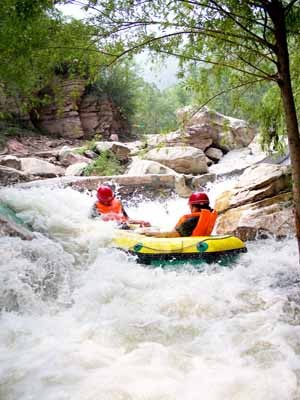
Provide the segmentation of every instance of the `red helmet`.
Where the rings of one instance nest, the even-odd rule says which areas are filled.
[[[109,186],[103,185],[102,185],[98,188],[97,193],[97,197],[100,202],[106,203],[110,203],[114,198],[114,194],[112,190]]]
[[[209,204],[209,199],[206,193],[202,192],[198,192],[191,194],[189,198],[188,203],[190,205],[200,205]]]

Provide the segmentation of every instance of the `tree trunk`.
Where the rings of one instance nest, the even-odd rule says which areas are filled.
[[[300,262],[300,140],[299,129],[294,98],[291,81],[289,59],[288,47],[286,31],[285,11],[280,1],[274,0],[269,11],[270,16],[273,21],[275,30],[277,63],[278,63],[278,84],[280,88],[283,104],[285,116],[287,131],[292,170],[293,188],[293,195],[295,215],[296,237],[297,237],[299,254],[299,264]]]

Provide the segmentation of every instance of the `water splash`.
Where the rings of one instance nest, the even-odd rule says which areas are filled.
[[[0,347],[0,398],[8,400],[67,400],[118,399],[143,400],[195,400],[201,398],[212,400],[252,399],[265,400],[293,400],[299,398],[300,342],[298,287],[300,280],[297,263],[297,245],[291,238],[280,242],[269,239],[248,244],[248,253],[242,255],[233,269],[221,269],[213,264],[201,274],[188,265],[177,271],[154,270],[138,265],[134,259],[116,250],[107,248],[107,243],[113,234],[113,227],[88,218],[93,199],[86,194],[67,189],[27,190],[6,189],[0,197],[19,211],[19,215],[47,237],[40,236],[31,242],[24,242],[16,238],[3,238],[1,242],[1,305],[9,299],[2,295],[6,289],[15,295],[1,312]],[[127,209],[132,218],[146,218],[161,227],[173,226],[179,216],[186,211],[186,200],[173,198],[167,203],[143,203]]]

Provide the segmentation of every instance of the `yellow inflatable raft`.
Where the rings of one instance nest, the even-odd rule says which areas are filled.
[[[114,241],[114,246],[131,254],[137,256],[138,261],[144,264],[157,265],[172,264],[194,261],[193,263],[209,262],[219,262],[231,260],[236,254],[247,252],[246,245],[238,238],[230,235],[225,236],[217,235],[213,236],[197,237],[161,238],[150,237],[140,234],[128,231],[119,230]]]

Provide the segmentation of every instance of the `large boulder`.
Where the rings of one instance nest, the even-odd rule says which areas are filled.
[[[288,192],[262,200],[252,204],[246,204],[240,207],[234,208],[221,215],[218,220],[217,231],[218,234],[232,234],[237,236],[244,240],[253,240],[257,238],[264,237],[272,235],[278,238],[286,237],[295,231],[294,220],[292,206],[292,193]]]
[[[182,123],[186,130],[197,127],[196,130],[199,136],[207,135],[208,131],[215,146],[223,149],[227,151],[237,148],[241,148],[249,145],[253,139],[256,133],[256,130],[248,125],[245,121],[227,116],[204,107],[199,111],[192,107],[186,107],[177,111],[177,118]]]
[[[191,146],[203,150],[203,151],[212,145],[215,133],[214,129],[208,125],[196,125],[194,126],[188,127],[183,130],[180,130],[166,134],[162,134],[148,135],[147,140],[147,146],[151,148],[155,147],[168,146],[175,146],[182,145]]]
[[[158,162],[174,170],[179,173],[194,174],[196,175],[206,173],[208,170],[206,162],[206,157],[202,150],[193,147],[187,146],[175,146],[173,147],[163,147],[159,149],[152,149],[145,155],[145,159],[146,159]]]
[[[65,172],[65,176],[78,176],[82,175],[85,169],[88,165],[88,163],[84,162],[79,162],[74,164],[73,164],[66,168]]]
[[[176,171],[175,171],[170,168],[166,167],[166,166],[155,161],[145,160],[143,160],[138,158],[134,158],[128,169],[126,173],[126,175],[130,175],[134,176],[150,174],[176,174]]]
[[[65,146],[59,151],[58,158],[59,162],[65,167],[67,167],[73,164],[78,163],[84,163],[82,162],[89,164],[92,160],[88,158],[75,152],[74,150],[67,146]]]
[[[33,177],[21,171],[17,170],[16,169],[4,166],[0,166],[0,185],[6,186],[18,183],[26,182],[30,181]]]
[[[111,151],[116,157],[119,161],[127,161],[130,153],[130,150],[127,146],[120,142],[114,142],[105,141],[101,142],[97,142],[95,146],[95,151],[101,154],[101,152],[106,151]]]
[[[196,191],[198,191],[203,187],[204,187],[209,183],[213,183],[216,179],[216,175],[212,173],[209,173],[205,174],[193,177],[191,183],[191,188]]]
[[[217,206],[219,212],[223,212],[229,209],[241,206],[248,203],[253,203],[257,201],[275,196],[282,192],[286,192],[291,190],[291,171],[288,166],[284,166],[268,164],[260,164],[248,168],[240,177],[234,188],[228,191],[224,192],[218,197],[216,206]]]
[[[57,166],[46,161],[30,157],[26,158],[21,158],[21,169],[25,174],[44,177],[53,177],[57,176],[64,175],[65,171],[63,167]]]
[[[223,156],[223,152],[219,149],[213,147],[209,147],[205,152],[205,154],[208,158],[217,163],[217,162],[221,161],[220,160]]]
[[[239,180],[235,186],[230,190],[224,192],[217,198],[215,207],[219,213],[217,229],[217,233],[222,234],[234,234],[240,237],[244,240],[253,239],[259,235],[273,235],[277,237],[285,236],[294,231],[294,225],[292,213],[291,174],[290,168],[286,166],[267,164],[260,164],[249,168],[241,175]]]
[[[254,153],[250,147],[244,147],[246,148],[232,150],[223,156],[221,160],[216,164],[210,165],[209,171],[218,175],[219,176],[224,176],[239,175],[245,170],[252,165],[262,162],[266,158],[266,154],[263,152]]]

